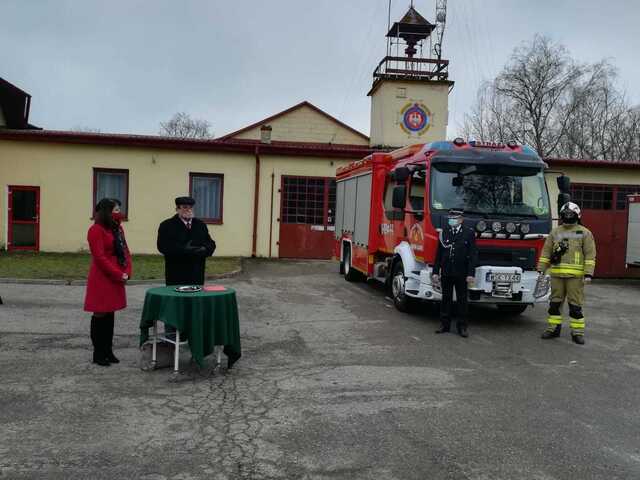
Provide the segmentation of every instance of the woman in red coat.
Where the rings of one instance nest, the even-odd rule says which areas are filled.
[[[95,223],[89,229],[87,237],[91,252],[92,260],[87,282],[84,310],[93,313],[91,320],[91,339],[94,347],[93,362],[103,366],[108,366],[112,363],[119,363],[112,350],[112,346],[114,326],[114,311],[126,308],[125,284],[130,277],[132,272],[131,258],[121,225],[120,201],[106,198],[96,204]]]

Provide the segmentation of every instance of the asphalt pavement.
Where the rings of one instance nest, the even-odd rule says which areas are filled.
[[[138,329],[146,285],[128,286],[129,308],[116,314],[115,350],[122,363],[105,368],[90,364],[89,316],[82,311],[84,286],[0,284],[0,437],[0,479],[136,479],[147,480],[254,479],[499,480],[640,479],[640,285],[596,283],[587,289],[586,346],[573,345],[566,327],[561,338],[544,342],[538,337],[545,327],[546,308],[537,307],[516,318],[502,315],[492,308],[474,310],[467,340],[454,334],[436,335],[437,314],[426,306],[412,315],[397,312],[383,290],[367,284],[345,282],[332,262],[247,261],[242,275],[219,281],[238,290],[243,357],[232,370],[212,370],[212,359],[201,369],[188,363],[188,351],[183,356],[183,372],[175,378],[169,370],[141,371]]]

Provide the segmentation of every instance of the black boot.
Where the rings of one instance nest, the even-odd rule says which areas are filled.
[[[106,357],[104,349],[104,333],[103,335],[104,324],[106,320],[105,318],[98,318],[92,315],[90,334],[94,350],[93,353],[93,363],[103,366],[109,366],[110,363]]]
[[[441,324],[440,327],[434,332],[437,334],[447,333],[450,332],[450,322],[444,321],[446,320],[441,320]]]
[[[584,335],[580,333],[572,333],[571,337],[572,337],[573,342],[580,345],[584,345],[585,344]]]
[[[459,335],[464,338],[466,338],[470,335],[468,333],[466,324],[461,324],[463,325],[458,324],[457,329]]]
[[[105,319],[105,352],[107,360],[111,363],[120,363],[119,359],[114,355],[113,350],[113,344],[114,322],[114,313],[112,312]]]
[[[552,329],[549,327],[545,330],[541,336],[542,339],[549,339],[559,337],[561,332],[561,325],[557,325]]]

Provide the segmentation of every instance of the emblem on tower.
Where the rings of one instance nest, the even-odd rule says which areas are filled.
[[[400,126],[404,132],[410,135],[415,135],[420,136],[427,132],[431,125],[431,112],[424,104],[416,102],[410,102],[404,106],[400,112]]]

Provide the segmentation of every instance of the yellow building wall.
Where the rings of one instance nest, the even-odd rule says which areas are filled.
[[[271,139],[277,141],[287,141],[344,144],[368,145],[367,139],[345,128],[308,106],[301,107],[267,123],[272,127]],[[233,138],[259,140],[261,136],[260,127],[256,127],[233,137]]]
[[[271,226],[271,257],[279,257],[278,247],[280,224],[278,220],[280,216],[282,175],[327,177],[335,177],[337,168],[355,160],[330,159],[295,157],[265,156],[261,157],[260,194],[259,199],[258,222],[257,257],[269,257],[269,232]],[[272,174],[273,176],[273,190],[272,187]]]
[[[562,172],[571,178],[572,183],[585,183],[615,185],[640,185],[640,169],[628,169],[616,168],[614,169],[586,167],[559,167],[554,169]]]
[[[425,143],[446,139],[446,130],[448,122],[448,98],[449,84],[443,83],[409,82],[383,79],[371,95],[371,123],[370,146],[385,146],[400,147],[412,144]],[[422,135],[406,133],[402,128],[402,110],[409,104],[420,103],[427,107],[431,113],[431,126]]]
[[[156,253],[156,236],[159,223],[175,213],[174,197],[189,194],[189,172],[224,174],[223,224],[207,227],[218,245],[216,256],[249,256],[251,252],[253,197],[255,177],[255,161],[253,155],[201,152],[186,152],[140,148],[0,141],[0,182],[3,193],[0,197],[0,224],[2,228],[0,243],[7,245],[7,185],[40,186],[40,250],[45,251],[76,251],[87,249],[86,232],[92,221],[93,168],[129,169],[129,219],[123,224],[130,249],[135,253]]]

